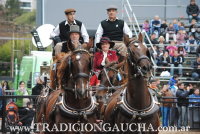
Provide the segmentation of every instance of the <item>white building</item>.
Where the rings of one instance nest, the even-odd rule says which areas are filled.
[[[6,1],[7,0],[0,0],[0,5],[5,5]]]
[[[20,8],[25,10],[26,11],[31,11],[35,9],[36,9],[36,0],[19,0],[20,4]],[[5,5],[7,0],[0,0],[0,5]]]
[[[20,5],[21,9],[24,9],[26,11],[31,11],[35,9],[36,9],[36,0],[19,0],[21,4]]]

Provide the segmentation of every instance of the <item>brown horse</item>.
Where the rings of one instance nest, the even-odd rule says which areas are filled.
[[[157,129],[159,126],[159,120],[157,112],[159,108],[154,98],[148,88],[147,81],[151,73],[151,66],[150,55],[147,47],[143,45],[143,40],[141,33],[138,41],[133,41],[127,44],[128,52],[128,83],[124,90],[119,91],[114,93],[110,99],[105,110],[104,119],[105,122],[109,123],[113,126],[117,125],[120,131],[116,133],[158,133]],[[142,125],[145,125],[144,129],[140,129]],[[122,129],[122,125],[119,123],[124,123]]]
[[[103,113],[104,110],[108,100],[112,94],[113,93],[117,90],[122,88],[126,85],[127,81],[126,75],[124,71],[122,70],[123,66],[121,66],[118,68],[113,68],[113,66],[107,66],[109,67],[104,67],[100,74],[99,74],[101,79],[100,81],[100,85],[98,91],[97,89],[95,96],[96,94],[97,101],[99,104],[99,118],[102,119]],[[118,87],[117,89],[115,88]]]
[[[50,78],[51,82],[50,80],[50,86],[52,89],[56,89],[58,86],[58,79],[59,79],[57,75],[58,75],[58,69],[61,64],[61,60],[63,59],[66,54],[67,53],[60,52],[62,53],[57,54],[54,59],[54,61],[51,68],[50,73]]]
[[[91,65],[91,58],[90,54],[87,50],[83,49],[75,49],[69,56],[65,56],[61,63],[60,67],[58,68],[59,86],[60,90],[55,91],[53,92],[48,96],[46,101],[45,120],[50,126],[51,129],[55,124],[58,125],[61,123],[73,124],[76,123],[95,123],[96,121],[96,106],[97,104],[95,99],[91,92],[89,90],[89,80]],[[64,133],[78,133],[74,131],[69,132],[69,129],[68,131]],[[84,130],[79,133],[86,133],[85,130]],[[89,129],[91,128],[86,127]]]

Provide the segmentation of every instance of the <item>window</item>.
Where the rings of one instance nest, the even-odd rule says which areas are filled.
[[[31,3],[29,2],[21,2],[21,7],[31,7]]]

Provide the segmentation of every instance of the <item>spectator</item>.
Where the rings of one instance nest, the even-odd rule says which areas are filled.
[[[158,15],[156,15],[152,21],[151,19],[151,34],[154,33],[156,33],[157,36],[160,34],[161,21]],[[157,31],[158,32],[156,32],[156,31]]]
[[[41,91],[44,87],[43,85],[43,81],[38,77],[36,81],[37,83],[32,89],[32,95],[40,95]],[[34,104],[35,102],[35,97],[33,100]]]
[[[163,127],[167,127],[168,125],[169,120],[170,110],[172,106],[173,99],[163,99],[163,101],[168,102],[170,103],[163,103],[162,110],[162,125]],[[169,85],[164,85],[162,90],[161,90],[163,98],[164,97],[172,97],[173,96],[171,91],[169,89]]]
[[[160,54],[160,50],[159,50],[159,47],[155,45],[153,45],[154,50],[152,49],[152,47],[149,48],[149,51],[152,58],[152,57],[156,65],[159,62],[159,54]],[[155,50],[155,51],[154,51]]]
[[[163,44],[163,48],[164,48],[164,44],[166,44],[164,36],[160,36],[158,39],[159,44]]]
[[[166,42],[169,42],[169,39],[171,41],[172,40],[176,42],[176,30],[174,28],[172,23],[170,23],[168,28],[166,30]]]
[[[160,60],[160,65],[163,66],[168,66],[170,63],[170,59],[168,51],[164,51],[164,54],[159,58]]]
[[[173,77],[174,73],[174,67],[179,67],[178,69],[178,73],[181,77],[182,75],[182,65],[184,61],[184,57],[183,56],[178,54],[178,51],[174,51],[174,56],[172,57],[172,61],[170,71],[170,73]]]
[[[176,19],[174,19],[173,22],[173,26],[176,32],[177,33],[179,29],[178,23]]]
[[[190,100],[189,98],[190,105],[188,106],[192,106],[190,107],[195,106],[200,106],[200,94],[199,89],[195,89],[193,94],[189,95]],[[198,98],[198,99],[197,100],[197,98]]]
[[[157,101],[160,102],[161,96],[162,94],[159,88],[158,89],[159,83],[160,80],[158,79],[151,79],[150,81],[149,88],[152,89],[152,90],[155,94],[157,98]]]
[[[175,42],[173,41],[171,41],[169,46],[165,47],[167,48],[165,49],[169,51],[169,54],[171,57],[174,56],[174,50],[175,52],[178,48],[175,46]]]
[[[192,74],[192,78],[197,81],[199,80],[200,72],[200,57],[197,57],[196,61],[193,62],[192,67],[193,69]]]
[[[179,56],[180,56],[184,57],[186,54],[186,52],[183,46],[179,46],[177,51],[178,51]]]
[[[168,83],[168,84],[170,87],[170,88],[174,86],[176,82],[177,83],[178,83],[178,79],[179,79],[178,75],[174,75],[172,78],[171,77]]]
[[[177,45],[183,45],[183,47],[186,43],[186,40],[187,36],[186,31],[182,29],[179,29],[179,30],[176,37],[177,43]]]
[[[178,24],[178,30],[181,29],[185,30],[185,26],[184,23],[179,21]]]
[[[19,95],[21,96],[24,95],[22,96],[26,95],[24,96],[28,95],[28,92],[26,88],[25,87],[25,82],[24,81],[20,81],[18,90],[16,91],[16,95]],[[22,98],[16,100],[18,101],[16,103],[18,107],[25,107],[27,102],[30,100],[26,98],[20,99]]]
[[[150,40],[152,44],[159,44],[159,43],[156,38],[156,34],[154,33],[152,33],[150,37]],[[150,43],[147,39],[145,42],[146,44],[150,44]]]
[[[22,120],[22,125],[24,126],[31,127],[32,122],[35,114],[35,109],[33,107],[33,103],[31,102],[27,102],[27,104],[26,108],[21,110],[20,112],[24,114],[23,115],[21,119],[19,120]],[[30,132],[25,132],[25,134],[30,134]]]
[[[196,45],[197,45],[197,41],[195,40],[193,35],[191,34],[189,37],[189,38],[186,43],[186,47],[185,47],[187,52],[190,53],[196,53],[197,46],[193,46]]]
[[[172,99],[174,100],[174,104],[173,102],[171,109],[170,110],[170,126],[177,126],[178,122],[178,109],[176,104],[177,100],[178,99]],[[174,85],[169,88],[172,93],[173,97],[176,97],[176,93],[178,89],[177,85],[178,83],[178,81],[176,81]]]
[[[5,93],[5,95],[12,95],[11,92],[5,92],[11,89],[10,88],[8,84],[8,81],[3,81],[2,84],[2,88]]]
[[[184,83],[180,83],[182,82],[178,83],[178,89],[176,93],[177,101],[178,109],[179,113],[178,128],[182,128],[180,127],[182,126],[186,127],[188,123],[188,101],[187,97],[189,96],[189,91],[185,89],[184,88]]]
[[[198,46],[196,50],[196,56],[199,57],[200,57],[200,46]]]
[[[188,15],[189,19],[189,23],[191,23],[191,20],[194,19],[198,21],[199,21],[199,15],[198,17],[200,10],[199,12],[199,8],[195,1],[196,0],[191,0],[189,5],[187,7],[186,11]]]
[[[193,35],[195,39],[195,40],[199,42],[200,38],[200,31],[198,30],[198,26],[195,19],[193,19],[189,28],[189,35]]]
[[[142,26],[142,29],[147,32],[148,35],[150,35],[150,25],[148,20],[145,20]]]
[[[167,22],[166,21],[165,19],[164,22],[163,20],[161,26],[160,31],[161,31],[160,35],[165,37],[166,35],[166,29],[168,26]]]

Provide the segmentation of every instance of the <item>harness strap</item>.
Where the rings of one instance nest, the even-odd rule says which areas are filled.
[[[132,108],[127,102],[126,97],[126,89],[121,93],[122,95],[120,101],[117,103],[118,105],[117,109],[118,107],[122,112],[123,113],[128,116],[133,118],[132,120],[136,118],[138,118],[140,121],[142,118],[146,118],[150,116],[159,110],[158,102],[156,102],[152,95],[150,91],[149,90],[151,97],[151,105],[147,108],[139,110],[137,109]]]
[[[71,107],[70,107],[65,103],[64,98],[64,94],[61,94],[58,98],[58,100],[56,104],[60,110],[62,115],[64,116],[68,116],[73,118],[80,119],[82,116],[84,119],[84,116],[88,116],[94,114],[97,108],[98,103],[96,103],[95,99],[92,95],[91,99],[91,103],[90,106],[87,107],[83,109],[75,109]]]

